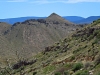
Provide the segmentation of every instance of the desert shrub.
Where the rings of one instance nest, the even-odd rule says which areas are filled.
[[[94,75],[100,75],[100,64],[96,65],[94,73]]]
[[[85,45],[84,48],[87,48],[89,46]]]
[[[100,29],[98,35],[97,33],[97,38],[100,39]]]
[[[95,57],[94,64],[96,65],[100,64],[100,55],[98,55]]]
[[[37,73],[38,72],[33,72],[33,75],[36,75]]]
[[[54,70],[55,70],[55,66],[49,65],[50,66],[46,66],[43,70],[44,72],[42,73],[46,74]]]
[[[73,66],[72,70],[75,71],[76,71],[82,68],[83,66],[83,64],[81,63],[75,63]]]
[[[80,47],[79,49],[73,51],[73,55],[74,54],[80,51]]]
[[[72,54],[75,54],[79,52],[84,49],[84,47],[80,47],[72,52],[74,53]]]
[[[92,44],[92,45],[97,44],[99,40],[97,39],[95,39]]]
[[[93,21],[93,25],[96,25],[100,23],[100,19]]]
[[[70,60],[74,60],[75,58],[75,56],[71,56]]]
[[[91,34],[88,38],[89,41],[94,38],[93,34],[92,36]]]
[[[95,35],[93,36],[96,36],[99,40],[100,38],[100,30],[98,29],[99,30],[95,30],[93,34]]]
[[[96,75],[100,75],[100,72],[99,72],[97,73],[96,74]]]
[[[13,75],[11,73],[11,69],[9,68],[0,68],[0,75]]]
[[[89,72],[85,70],[83,71],[79,71],[74,74],[76,75],[89,75]]]
[[[0,75],[6,75],[8,73],[5,71],[0,71]]]
[[[64,75],[70,75],[68,71],[64,71]]]
[[[31,65],[37,61],[35,60],[30,61],[22,60],[24,61],[21,60],[19,61],[11,67],[14,69],[18,69],[22,67],[23,66]]]
[[[90,62],[86,62],[84,65],[85,70],[86,69],[90,67],[91,63]]]
[[[63,75],[59,72],[57,72],[53,75]]]
[[[72,68],[72,64],[70,63],[66,63],[65,62],[64,67],[68,69]]]
[[[57,74],[55,73],[60,73],[60,75],[69,75],[69,72],[66,70],[70,69],[71,64],[70,66],[70,64],[65,64],[67,65],[63,65],[65,66],[59,69],[56,69],[58,70],[54,73]]]

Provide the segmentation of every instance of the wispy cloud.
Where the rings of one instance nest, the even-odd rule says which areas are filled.
[[[7,0],[7,2],[27,2],[31,3],[42,4],[55,3],[74,3],[87,2],[100,2],[100,0]]]
[[[55,3],[67,3],[69,1],[67,0],[33,0],[35,1],[31,1],[31,3],[35,3],[42,4]]]
[[[30,1],[30,3],[34,3],[43,4],[51,3],[51,1],[45,0],[32,0],[34,1]]]
[[[66,3],[75,3],[86,2],[100,2],[100,0],[67,0]]]
[[[26,2],[28,0],[9,0],[6,2]]]
[[[100,2],[100,0],[35,0],[31,2],[34,3],[45,4],[50,3],[74,3],[87,2]]]

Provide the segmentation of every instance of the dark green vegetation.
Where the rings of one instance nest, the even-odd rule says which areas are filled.
[[[17,61],[16,63],[11,64],[11,68],[8,64],[8,66],[3,69],[1,69],[1,75],[34,75],[92,75],[100,75],[100,20],[96,20],[98,21],[95,21],[91,24],[86,26],[81,29],[77,29],[76,31],[65,38],[66,39],[61,40],[50,46],[46,47],[45,48],[42,52],[40,52],[32,57],[26,60],[22,59],[24,60]],[[17,53],[16,51],[16,55],[18,55]],[[7,63],[9,64],[9,62]]]

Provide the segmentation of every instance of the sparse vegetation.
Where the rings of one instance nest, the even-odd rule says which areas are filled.
[[[95,64],[96,65],[100,64],[100,55],[97,55],[95,58],[95,62],[94,60]]]
[[[89,75],[89,72],[85,70],[83,71],[79,71],[74,74],[76,75]]]
[[[54,31],[57,30],[58,30],[56,26],[53,27],[51,25],[52,30],[50,30],[49,25],[47,27],[43,24],[45,22],[47,24],[45,21],[46,20],[34,20],[36,23],[39,22],[39,24],[42,24],[40,28],[42,27],[43,29],[43,33],[37,31],[35,31],[39,33],[37,36],[43,35],[40,39],[40,37],[36,40],[37,39],[30,38],[32,37],[34,37],[33,35],[30,37],[33,32],[35,36],[34,29],[32,28],[36,27],[38,31],[39,30],[39,25],[35,26],[35,25],[30,23],[33,21],[31,20],[29,20],[23,23],[19,23],[12,28],[8,33],[3,36],[0,36],[0,43],[1,51],[3,47],[2,43],[7,48],[3,49],[3,51],[8,48],[7,52],[9,60],[8,59],[4,61],[4,59],[0,56],[0,65],[1,69],[0,70],[1,75],[41,75],[91,75],[89,74],[96,75],[100,75],[100,43],[99,45],[100,39],[100,22],[98,21],[96,21],[90,25],[86,26],[81,29],[79,29],[75,32],[71,34],[63,40],[61,40],[57,43],[51,46],[47,46],[43,51],[38,53],[37,49],[43,49],[41,48],[46,46],[43,46],[49,43],[46,42],[52,41],[58,38],[62,35],[62,31],[61,33],[59,29],[59,31],[60,35],[56,34],[59,32]],[[13,56],[9,54],[12,51],[14,56],[15,56],[17,60],[10,58],[10,56],[13,57]],[[59,24],[59,22],[54,21],[51,23],[58,24]],[[2,55],[6,58],[6,55],[4,56],[5,52],[2,52]],[[33,54],[32,53],[34,53],[34,50],[37,51],[37,54]],[[44,33],[48,33],[49,34],[45,37]],[[22,60],[22,57],[26,59],[29,59],[27,60]],[[29,56],[32,54],[33,55],[32,56],[27,58],[27,56]],[[39,45],[43,44],[44,43],[44,45],[42,46],[40,47]],[[23,32],[23,30],[25,30],[25,35]],[[25,24],[26,22],[28,25],[28,26]],[[20,27],[24,29],[19,29]],[[33,46],[35,47],[37,47],[33,49]],[[52,32],[55,33],[55,34],[52,34]],[[7,41],[6,45],[5,42],[5,41]],[[50,17],[49,19],[46,21],[49,21]],[[61,28],[63,28],[62,26],[61,24]],[[16,32],[16,30],[18,31],[20,32]],[[39,41],[37,42],[37,40],[39,40],[41,41]],[[11,49],[10,47],[12,47],[12,50]],[[46,38],[44,39],[42,39],[42,38]],[[21,40],[25,39],[24,40],[24,41]],[[35,27],[31,27],[32,26],[33,26]],[[23,34],[24,36],[22,37]],[[7,38],[4,37],[6,36]],[[17,51],[19,52],[14,52]],[[23,54],[26,53],[25,55]],[[25,27],[26,25],[26,29]],[[29,26],[29,30],[28,28]],[[46,28],[45,30],[45,26]],[[56,29],[54,28],[56,27]],[[73,30],[72,28],[71,30]],[[9,43],[10,41],[10,45]],[[36,42],[36,46],[35,44]],[[21,54],[20,52],[21,50]],[[31,54],[29,53],[31,52]],[[2,68],[3,66],[3,70]],[[34,40],[36,41],[33,41]],[[21,61],[18,61],[19,60]]]
[[[81,63],[76,63],[73,65],[73,69],[72,69],[74,72],[81,69],[83,66],[83,64]]]
[[[36,75],[37,73],[38,72],[33,72],[33,75]]]
[[[55,75],[62,75],[60,74],[62,73],[59,72],[55,73]]]
[[[42,73],[47,74],[51,72],[51,71],[55,70],[55,66],[51,66],[50,64],[50,66],[46,66],[43,70],[44,72]]]

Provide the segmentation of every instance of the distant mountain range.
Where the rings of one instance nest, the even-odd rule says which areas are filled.
[[[83,23],[87,24],[85,23],[90,23],[94,21],[95,20],[99,19],[100,17],[100,16],[91,16],[87,18],[85,18],[77,16],[65,16],[62,18],[64,18],[69,21],[74,23],[81,24],[85,24]],[[44,19],[48,17],[36,17],[32,16],[34,17],[26,17],[12,18],[4,19],[0,19],[0,22],[6,22],[10,24],[13,24],[17,22],[22,22],[26,20],[33,19]]]
[[[87,18],[85,18],[77,16],[64,16],[66,17],[62,17],[66,19],[66,20],[70,20],[68,21],[78,24],[87,24],[91,23],[95,20],[99,19],[100,17],[100,16],[91,16]]]
[[[11,24],[13,24],[17,22],[22,22],[29,19],[41,19],[42,18],[43,19],[47,17],[36,17],[32,16],[34,17],[25,17],[13,18],[4,19],[0,19],[0,22],[5,22]]]
[[[77,21],[72,21],[79,24],[87,23],[90,23],[94,21],[94,20],[98,20],[100,17],[100,16],[90,16],[90,17]]]

